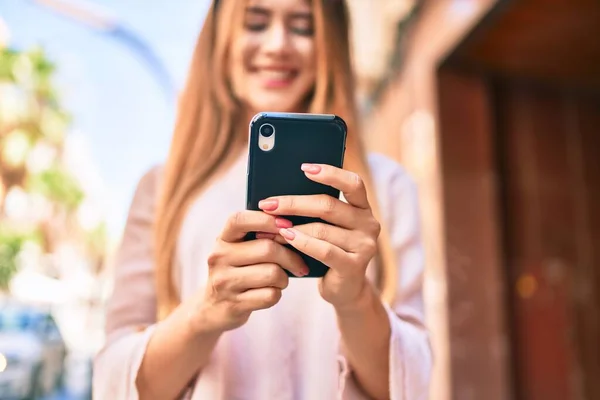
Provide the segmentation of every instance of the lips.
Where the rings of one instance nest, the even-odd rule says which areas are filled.
[[[264,78],[270,80],[288,80],[294,77],[295,75],[295,71],[291,70],[259,70],[260,75]]]
[[[268,88],[282,88],[290,85],[298,74],[298,70],[289,68],[256,68],[254,71],[261,81],[264,86]]]

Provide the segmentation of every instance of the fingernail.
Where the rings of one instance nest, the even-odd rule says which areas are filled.
[[[290,228],[293,226],[292,222],[286,219],[281,218],[277,218],[276,217],[275,222],[276,227],[281,228]]]
[[[278,205],[278,201],[276,200],[263,200],[258,203],[259,208],[265,211],[272,211],[276,210]]]
[[[314,174],[316,174],[320,172],[321,170],[321,165],[309,164],[306,163],[301,165],[301,170],[307,173]]]
[[[271,233],[261,232],[259,232],[255,235],[257,239],[275,239],[276,235]]]
[[[301,270],[301,271],[299,276],[301,277],[305,276],[309,274],[309,270],[308,267],[304,266]]]
[[[294,232],[290,229],[284,228],[279,230],[280,234],[287,240],[294,240],[295,236],[296,236]]]

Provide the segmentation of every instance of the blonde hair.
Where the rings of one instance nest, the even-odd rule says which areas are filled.
[[[244,149],[245,136],[240,134],[234,121],[242,110],[232,95],[226,74],[229,48],[234,30],[231,26],[241,25],[241,18],[244,8],[239,6],[238,0],[220,0],[217,10],[213,5],[209,11],[196,45],[187,82],[180,99],[177,119],[169,155],[164,170],[155,226],[155,258],[158,320],[164,319],[180,303],[172,272],[176,242],[185,215],[191,202],[208,183],[231,164],[234,156]],[[382,224],[382,231],[378,243],[379,288],[384,301],[392,302],[396,288],[397,266],[386,228],[382,221],[365,153],[358,132],[358,121],[351,64],[348,11],[344,1],[332,1],[312,0],[317,58],[315,87],[308,106],[307,112],[337,114],[345,120],[348,127],[347,146],[344,168],[358,173],[364,180],[374,214]]]

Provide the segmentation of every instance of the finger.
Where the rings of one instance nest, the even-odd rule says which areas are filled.
[[[265,213],[277,215],[289,215],[320,218],[335,225],[350,229],[354,228],[356,223],[360,216],[357,213],[358,209],[329,195],[321,194],[320,195],[284,196],[273,197],[259,202],[259,206]]]
[[[291,250],[272,240],[268,239],[259,239],[251,241],[238,243],[231,245],[233,248],[228,252],[227,259],[227,263],[232,266],[238,267],[242,267],[255,264],[270,263],[276,264],[289,271],[296,276],[304,276],[308,274],[308,268],[300,256]]]
[[[245,210],[233,214],[227,221],[221,235],[221,240],[228,242],[235,242],[240,241],[250,232],[254,232],[277,233],[279,228],[288,227],[292,226],[290,221],[257,211]]]
[[[278,243],[284,245],[289,243],[281,236],[281,235],[277,235],[273,240]]]
[[[321,262],[332,269],[338,269],[349,262],[349,253],[334,245],[323,240],[317,239],[306,234],[294,228],[282,229],[280,231],[281,236],[292,246],[303,253]]]
[[[355,252],[359,250],[360,246],[360,234],[337,226],[317,222],[294,226],[294,229],[314,238],[330,243],[338,247],[347,252]],[[276,241],[287,244],[287,242],[280,234],[275,237]]]
[[[259,239],[269,239],[273,240],[274,239],[278,236],[277,234],[261,232],[257,232],[259,233],[256,233],[256,238]]]
[[[280,266],[272,263],[250,265],[239,268],[233,268],[231,272],[230,283],[231,290],[237,292],[241,292],[252,289],[267,287],[273,287],[283,290],[288,286],[289,280],[288,276]]]
[[[282,293],[280,288],[264,287],[262,288],[251,289],[241,293],[236,296],[236,309],[241,313],[269,308],[275,305],[280,300]]]
[[[334,167],[330,165],[322,164],[303,164],[301,168],[309,179],[335,188],[341,191],[348,203],[356,207],[364,209],[370,209],[370,207],[367,196],[366,188],[363,181],[359,175],[353,172]]]

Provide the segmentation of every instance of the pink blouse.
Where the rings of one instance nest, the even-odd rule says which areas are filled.
[[[183,397],[195,400],[300,400],[367,399],[352,379],[351,369],[340,349],[340,336],[333,307],[322,299],[318,291],[318,279],[291,279],[279,303],[270,309],[254,312],[246,324],[222,335],[212,354],[209,364],[201,370],[195,382]],[[107,342],[95,359],[93,385],[94,399],[137,399],[136,376],[155,325],[156,302],[153,275],[151,230],[159,169],[155,168],[142,178],[135,193],[117,260],[114,292],[108,306],[106,328]],[[424,261],[419,232],[419,211],[415,185],[400,166],[384,156],[372,154],[369,158],[383,218],[387,224],[397,257],[399,270],[396,301],[387,310],[391,327],[389,393],[391,400],[427,399],[432,364],[432,356],[424,323],[422,291]],[[207,277],[207,260],[219,231],[230,214],[245,207],[246,157],[242,156],[223,177],[202,193],[191,206],[184,221],[177,246],[174,278],[183,300],[205,285]],[[367,273],[370,279],[376,279],[376,269],[371,264]]]

